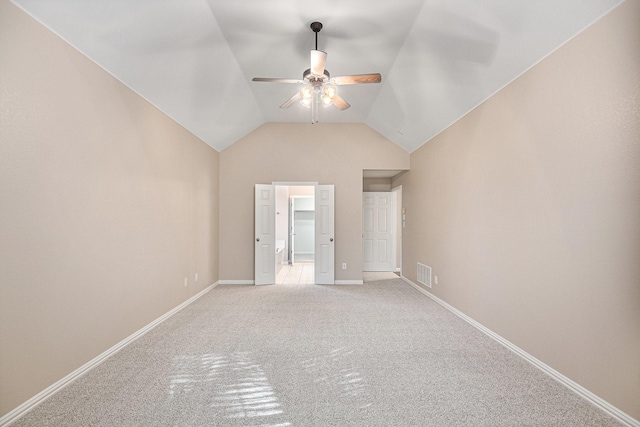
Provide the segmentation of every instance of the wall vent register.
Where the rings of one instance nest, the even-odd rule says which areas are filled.
[[[432,283],[431,279],[432,273],[432,268],[426,265],[417,262],[417,282],[421,283],[430,288],[432,287]]]

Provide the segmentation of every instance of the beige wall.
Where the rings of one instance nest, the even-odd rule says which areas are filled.
[[[411,171],[393,182],[402,185],[407,218],[404,239],[404,274],[415,282],[416,261],[431,265],[440,281],[431,292],[635,418],[640,420],[640,24],[640,1],[627,1],[454,125],[411,155]]]
[[[392,186],[391,185],[391,178],[363,178],[363,192],[387,192],[391,191]]]
[[[0,3],[0,414],[4,414],[198,292],[218,279],[218,153],[182,128],[5,0]],[[188,287],[183,287],[183,277],[188,277]],[[194,283],[194,273],[199,272],[199,281]]]
[[[220,220],[223,225],[220,234],[220,278],[224,280],[252,280],[254,273],[253,255],[254,247],[254,184],[259,183],[284,182],[315,182],[335,185],[336,280],[362,280],[362,215],[361,211],[362,169],[409,169],[409,154],[364,124],[339,124],[267,123],[220,153]],[[347,271],[338,267],[347,262]]]

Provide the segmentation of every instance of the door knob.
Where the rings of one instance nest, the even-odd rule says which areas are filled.
[[[335,240],[332,238],[330,238],[330,242],[333,242]]]
[[[260,240],[260,238],[256,238],[256,241],[259,242]]]

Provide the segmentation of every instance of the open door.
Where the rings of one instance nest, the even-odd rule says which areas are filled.
[[[334,270],[335,260],[334,223],[334,185],[317,185],[315,191],[315,284],[334,284],[335,280],[335,275]]]
[[[254,281],[255,285],[262,285],[275,284],[276,273],[275,271],[276,255],[275,251],[276,237],[275,233],[276,229],[275,210],[275,186],[271,185],[255,184],[255,254]]]

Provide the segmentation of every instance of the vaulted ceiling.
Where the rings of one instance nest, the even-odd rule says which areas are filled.
[[[621,2],[617,0],[539,0],[530,2],[507,0],[405,0],[372,2],[368,0],[317,0],[310,2],[291,0],[11,0],[29,14],[219,152],[266,122],[310,122],[310,110],[297,103],[287,110],[278,107],[300,89],[299,85],[252,82],[252,77],[279,77],[299,79],[309,66],[309,51],[314,48],[315,37],[308,25],[315,20],[325,25],[318,37],[318,49],[328,52],[327,67],[332,76],[381,72],[382,84],[339,86],[339,94],[352,105],[343,112],[332,106],[320,109],[319,122],[363,122],[409,152],[424,144]]]

